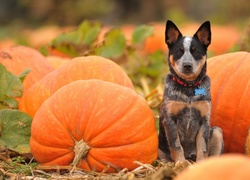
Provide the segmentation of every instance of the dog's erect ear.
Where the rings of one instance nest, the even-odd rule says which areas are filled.
[[[173,44],[174,43],[181,37],[182,37],[182,35],[178,28],[177,27],[172,21],[168,20],[166,23],[165,38],[165,43],[169,46],[167,47],[171,47]]]
[[[210,45],[211,41],[211,36],[210,23],[211,22],[207,21],[202,24],[194,35],[194,37],[198,39],[206,48]]]

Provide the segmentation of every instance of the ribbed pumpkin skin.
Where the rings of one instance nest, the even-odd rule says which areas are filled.
[[[233,53],[230,53],[218,56],[208,59],[208,74],[211,79],[212,109],[211,118],[211,126],[218,126],[222,128],[223,132],[225,147],[225,152],[233,152],[244,153],[244,146],[246,139],[247,133],[250,126],[250,54],[246,52],[237,52]]]
[[[201,162],[191,166],[185,170],[179,175],[174,179],[176,180],[229,180],[246,180],[250,179],[250,158],[243,155],[237,154],[228,154],[217,157],[211,157]]]
[[[37,50],[27,47],[23,46],[11,46],[13,47],[4,48],[0,50],[0,63],[4,65],[7,69],[9,71],[16,75],[20,75],[23,71],[29,68],[31,69],[31,70],[24,80],[23,84],[24,90],[25,91],[30,88],[30,87],[41,79],[50,72],[54,70],[53,68],[43,55],[38,52]]]
[[[113,83],[99,80],[78,80],[60,88],[57,92],[44,102],[37,112],[32,122],[30,144],[32,153],[37,161],[43,165],[68,165],[73,161],[74,155],[74,147],[75,143],[72,137],[78,141],[82,139],[87,143],[90,149],[86,157],[80,161],[79,167],[88,170],[102,171],[106,164],[111,165],[107,172],[113,172],[117,169],[127,168],[131,170],[137,167],[133,162],[137,160],[143,163],[152,163],[157,157],[158,146],[157,133],[153,114],[146,101],[133,90],[123,86]]]
[[[19,109],[27,113],[32,116],[34,116],[36,112],[43,102],[53,94],[60,88],[65,85],[77,80],[98,79],[102,80],[116,83],[133,89],[133,85],[130,79],[127,75],[121,68],[121,67],[112,61],[98,56],[89,56],[87,57],[78,57],[71,60],[54,71],[49,74],[27,91],[22,97],[19,105]]]

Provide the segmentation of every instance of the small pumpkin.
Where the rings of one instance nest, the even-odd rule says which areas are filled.
[[[166,53],[167,55],[168,49],[165,42],[165,23],[152,23],[152,25],[154,28],[154,32],[153,36],[148,37],[145,41],[144,51],[148,53],[153,53],[160,50]]]
[[[250,126],[250,85],[250,53],[246,52],[235,52],[213,57],[208,60],[208,74],[211,79],[212,109],[211,116],[211,126],[218,126],[222,128],[223,132],[225,147],[225,152],[231,152],[244,153],[244,145],[246,141],[248,130]]]
[[[223,179],[232,180],[245,180],[250,179],[250,158],[246,156],[239,154],[226,154],[221,156],[217,157],[214,156],[202,161],[202,162],[190,166],[181,173],[174,179],[176,180],[219,180]]]
[[[12,47],[7,47],[0,50],[0,63],[4,65],[8,71],[9,71],[16,75],[20,75],[25,70],[29,69],[31,70],[27,75],[23,82],[24,92],[28,90],[31,86],[37,82],[50,72],[54,70],[53,68],[43,55],[36,50],[35,49],[24,46],[10,46]]]
[[[33,117],[38,109],[44,101],[57,91],[61,87],[73,81],[83,79],[83,80],[90,79],[98,79],[113,82],[133,89],[133,85],[130,79],[127,75],[121,68],[121,67],[112,61],[102,57],[98,56],[90,56],[86,57],[78,57],[71,60],[54,71],[49,74],[27,91],[23,96],[19,104],[19,109],[27,113]]]
[[[157,157],[158,146],[157,133],[153,114],[146,101],[133,90],[129,88],[110,82],[94,79],[90,80],[79,80],[71,83],[61,88],[53,95],[44,102],[35,115],[32,122],[30,143],[31,151],[35,158],[40,164],[49,166],[56,165],[64,166],[72,163],[85,170],[102,171],[106,166],[110,166],[106,172],[113,172],[118,171],[124,168],[131,170],[139,166],[133,162],[136,160],[145,163],[152,163]]]
[[[49,44],[52,40],[58,36],[63,33],[68,32],[74,28],[75,27],[60,27],[52,25],[47,25],[49,26],[43,26],[36,29],[28,29],[23,32],[23,35],[25,35],[29,44],[33,47],[37,49]]]

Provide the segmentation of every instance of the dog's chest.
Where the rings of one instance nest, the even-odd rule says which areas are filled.
[[[170,114],[174,116],[176,116],[182,119],[182,118],[187,119],[195,119],[197,115],[197,118],[201,118],[205,116],[208,116],[210,112],[210,108],[211,104],[209,101],[195,101],[193,102],[175,101],[170,100],[166,102],[166,107],[168,114]]]
[[[195,141],[195,137],[199,130],[201,125],[207,120],[207,118],[210,114],[211,107],[210,102],[206,101],[182,102],[184,101],[168,101],[166,104],[166,108],[169,115],[170,113],[172,117],[176,124],[178,133],[180,138],[181,143],[182,142],[188,142]]]

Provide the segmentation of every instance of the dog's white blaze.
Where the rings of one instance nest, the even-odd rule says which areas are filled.
[[[192,39],[193,38],[188,36],[184,38],[183,42],[183,46],[185,51],[189,51],[191,45]]]
[[[189,62],[191,62],[193,67],[193,73],[197,72],[198,71],[198,67],[196,63],[195,62],[194,64],[195,60],[193,56],[190,51],[191,44],[193,39],[191,36],[187,36],[183,39],[183,43],[184,53],[180,59],[179,61],[180,65],[180,66],[177,67],[178,71],[181,72],[182,72],[183,68],[182,70],[182,63]]]

